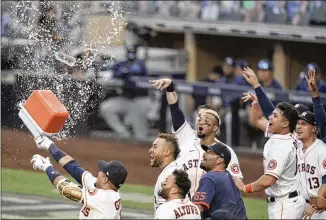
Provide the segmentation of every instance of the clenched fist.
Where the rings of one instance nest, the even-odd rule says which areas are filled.
[[[43,149],[44,150],[49,150],[50,147],[53,143],[48,137],[44,136],[39,136],[41,137],[37,137],[35,140],[37,148],[41,150]]]

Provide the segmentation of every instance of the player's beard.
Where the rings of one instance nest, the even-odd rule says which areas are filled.
[[[197,137],[202,139],[203,138],[207,137],[206,136],[206,134],[201,134],[197,132]]]
[[[167,200],[168,198],[169,193],[170,189],[166,188],[162,188],[158,193],[158,195],[162,197],[163,199]]]
[[[154,155],[153,162],[151,162],[151,167],[159,167],[161,165],[162,161],[162,159],[158,156],[155,157]]]

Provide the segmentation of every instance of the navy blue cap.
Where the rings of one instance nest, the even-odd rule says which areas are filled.
[[[294,106],[296,110],[297,110],[299,115],[304,112],[307,111],[309,111],[309,108],[306,106],[302,104],[295,104]]]
[[[235,64],[233,58],[231,57],[227,57],[224,59],[224,63],[223,61],[224,65],[226,65],[233,66],[233,68]]]
[[[273,67],[272,63],[268,60],[260,60],[257,66],[258,70],[266,70],[273,71]]]
[[[212,145],[208,146],[204,145],[201,145],[202,149],[206,152],[209,149],[215,153],[216,154],[223,158],[225,163],[225,167],[227,167],[230,162],[231,158],[231,153],[229,149],[228,149],[226,145],[221,142],[217,142]]]
[[[123,164],[119,161],[115,160],[113,161],[107,162],[103,160],[99,160],[98,163],[99,170],[103,172],[107,176],[111,183],[117,187],[119,189],[121,186],[125,181],[127,177],[127,171]]]
[[[321,73],[321,71],[319,67],[316,63],[308,63],[305,68],[304,71],[306,73],[308,73],[308,70],[315,70],[317,74]]]
[[[214,73],[219,75],[223,75],[223,71],[221,67],[222,66],[215,66],[214,68],[213,66],[212,73]]]
[[[304,112],[299,115],[299,119],[300,119],[304,120],[310,124],[314,125],[315,126],[317,125],[315,119],[315,114],[309,111],[306,111]]]
[[[238,67],[238,66],[242,68],[243,70],[244,67],[248,67],[249,65],[246,59],[240,58],[241,59],[237,59],[235,62],[235,66]]]

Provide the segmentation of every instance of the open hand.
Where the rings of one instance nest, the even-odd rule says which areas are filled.
[[[35,154],[30,162],[31,163],[33,163],[33,169],[36,170],[41,170],[45,172],[48,167],[52,166],[52,163],[51,165],[49,157],[45,158],[40,155],[36,154],[36,156]]]
[[[161,90],[165,89],[169,86],[171,85],[172,81],[173,80],[166,78],[162,78],[164,79],[153,80],[149,80],[149,81],[152,85],[152,87],[154,87],[158,89],[162,89]]]
[[[259,81],[256,75],[253,70],[248,67],[245,67],[242,76],[243,74],[243,76],[250,85],[254,88],[256,88],[260,86]]]
[[[310,70],[310,68],[308,71],[308,75],[305,75],[305,78],[307,81],[309,91],[312,92],[314,97],[315,97],[315,95],[319,96],[319,94],[317,86],[316,74],[315,70]]]

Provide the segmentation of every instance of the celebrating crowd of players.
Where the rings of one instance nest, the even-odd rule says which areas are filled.
[[[165,90],[172,117],[172,134],[159,134],[149,150],[151,167],[158,167],[161,171],[154,189],[154,200],[155,219],[248,219],[240,191],[248,194],[265,190],[267,198],[269,219],[299,219],[303,218],[326,219],[326,144],[326,115],[320,99],[316,81],[315,71],[309,69],[306,79],[309,90],[312,94],[314,113],[310,112],[308,108],[301,104],[292,105],[286,102],[282,102],[274,106],[260,85],[256,75],[250,68],[244,68],[243,77],[255,90],[256,94],[244,93],[243,101],[251,101],[251,119],[254,125],[264,131],[269,138],[264,147],[264,172],[258,180],[248,184],[244,184],[238,159],[234,151],[228,146],[216,139],[216,134],[220,128],[221,120],[216,109],[208,105],[201,106],[198,110],[195,129],[190,127],[178,105],[178,98],[171,79],[161,79],[150,81],[155,88]],[[48,160],[36,154],[32,160],[34,169],[43,170],[62,195],[70,199],[84,204],[80,214],[80,218],[120,218],[121,211],[120,198],[118,190],[124,182],[127,176],[127,171],[119,161],[105,162],[100,160],[99,165],[100,172],[96,178],[82,168],[68,155],[57,147],[46,136],[36,139],[38,149],[47,149],[58,163],[65,168],[68,172],[82,187],[70,182],[55,170]]]

